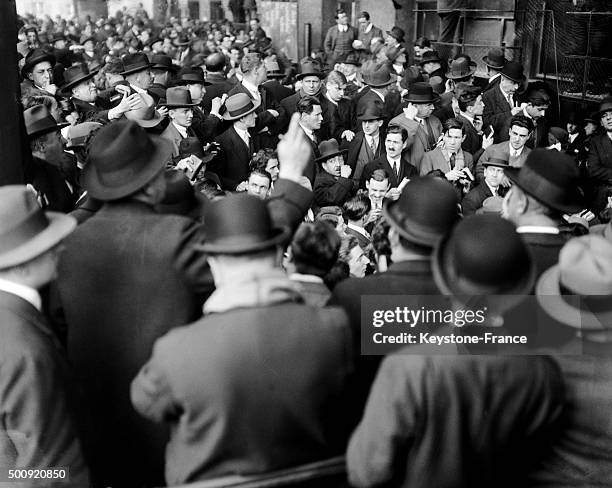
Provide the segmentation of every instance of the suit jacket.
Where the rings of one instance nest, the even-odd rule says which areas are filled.
[[[97,123],[105,124],[109,122],[108,115],[108,110],[103,109],[100,107],[91,104],[76,98],[72,98],[72,101],[79,115],[78,123],[89,122],[99,122]]]
[[[327,304],[331,295],[331,291],[329,289],[323,282],[307,281],[303,281],[298,278],[290,277],[291,281],[297,285],[301,294],[304,299],[304,303],[311,306],[318,307],[325,307]]]
[[[311,148],[311,153],[309,162],[304,172],[304,176],[308,178],[314,189],[315,178],[319,170],[319,169],[315,160],[320,157],[320,152],[318,147],[318,143],[320,140],[315,134],[316,141],[311,140],[304,132],[304,136],[310,144]]]
[[[278,101],[282,101],[283,99],[293,95],[295,93],[294,90],[283,85],[276,79],[271,79],[264,82],[263,85],[269,91],[273,94],[274,98]]]
[[[592,137],[589,150],[588,161],[588,167],[590,176],[595,181],[597,185],[612,185],[612,142],[605,132]]]
[[[384,121],[383,128],[386,129],[389,124],[391,119],[397,115],[399,109],[401,113],[401,102],[399,93],[394,90],[387,93],[384,98],[384,101],[368,87],[367,87],[356,94],[354,101],[356,106],[355,113],[357,115],[362,113],[369,104],[374,104],[382,110],[384,117]]]
[[[352,51],[352,42],[358,38],[358,33],[356,29],[349,25],[346,33],[340,33],[337,25],[329,28],[326,34],[323,45],[327,58],[327,65],[333,68],[336,58],[351,51]]]
[[[336,177],[323,170],[319,170],[314,183],[314,189],[315,203],[318,207],[331,206],[342,206],[345,201],[349,198],[354,188],[354,184],[352,178]]]
[[[581,163],[585,161],[588,156],[588,148],[586,135],[583,130],[580,129],[574,141],[569,143],[566,149],[566,153],[570,155],[576,159],[576,161]]]
[[[355,108],[351,100],[344,98],[339,101],[337,105],[331,102],[327,97],[322,96],[322,110],[324,118],[321,129],[320,135],[322,140],[326,140],[334,138],[341,144],[341,136],[344,131],[348,130],[356,132]]]
[[[397,188],[404,178],[410,179],[414,177],[418,176],[418,170],[403,157],[400,160],[400,166],[397,177],[392,169],[385,154],[367,164],[364,169],[361,178],[359,188],[366,189],[365,183],[371,178],[373,172],[377,169],[384,169],[389,176],[390,188]]]
[[[420,173],[421,176],[425,175],[434,170],[438,169],[445,173],[449,172],[449,163],[445,158],[440,148],[436,148],[431,151],[425,153],[421,164]],[[462,150],[461,152],[463,156],[464,167],[468,168],[473,174],[473,160],[471,154]],[[462,160],[458,159],[457,158],[455,166]]]
[[[484,170],[483,162],[488,161],[493,157],[499,157],[500,155],[504,158],[507,159],[511,167],[522,167],[531,151],[527,146],[524,146],[521,154],[517,157],[510,157],[510,151],[509,142],[505,141],[497,144],[494,144],[487,148],[482,154],[476,165],[476,169],[473,173],[478,182],[482,181]]]
[[[347,163],[352,169],[351,177],[355,180],[356,184],[359,185],[364,166],[358,168],[357,165],[359,155],[365,140],[365,135],[363,131],[358,131],[350,143],[343,139],[342,149],[348,149],[347,158]],[[375,153],[370,161],[385,155],[385,133],[381,130],[379,134],[379,142]]]
[[[48,210],[67,213],[73,210],[78,197],[78,189],[76,181],[76,168],[62,168],[52,164],[44,160],[33,156],[25,159],[24,166],[24,171],[25,183],[31,184],[37,191],[42,207]],[[72,189],[67,185],[67,181],[71,183]]]
[[[179,155],[179,151],[180,143],[183,137],[178,131],[171,121],[166,128],[160,135],[163,138],[167,139],[172,143],[173,147],[172,157],[175,157]],[[187,135],[197,137],[195,132],[190,126],[187,130]]]
[[[510,105],[503,95],[498,84],[498,86],[483,93],[482,98],[485,105],[483,115],[483,124],[492,126],[495,132],[494,137],[494,143],[498,143],[508,139],[508,125],[512,116]]]
[[[400,114],[391,120],[390,125],[398,125],[404,128],[408,131],[408,135],[407,146],[404,154],[413,166],[419,169],[425,152],[433,149],[428,136],[424,129],[417,121],[407,118],[404,114]],[[441,122],[435,116],[431,115],[428,119],[430,128],[432,132],[433,140],[437,141],[442,133],[443,129]]]
[[[250,172],[249,165],[254,150],[253,139],[250,139],[250,147],[247,147],[245,143],[235,130],[232,126],[215,139],[220,146],[220,152],[210,164],[210,170],[220,176],[222,189],[233,191],[241,182],[246,180]]]
[[[522,239],[530,250],[534,260],[538,277],[549,268],[558,263],[559,255],[560,250],[571,237],[567,234],[562,232],[558,234],[524,233],[520,233]]]
[[[464,126],[465,139],[462,144],[462,149],[472,154],[474,160],[478,160],[482,151],[482,135],[479,135],[475,128],[470,121],[461,115],[460,115],[455,118],[462,122]]]
[[[202,145],[212,142],[219,134],[223,126],[223,121],[217,116],[209,114],[205,114],[200,107],[193,107],[193,117],[192,124],[190,128],[198,138]]]
[[[89,475],[83,456],[74,421],[70,390],[71,377],[64,352],[43,315],[31,304],[19,296],[0,291],[0,379],[0,410],[2,414],[0,429],[0,470],[6,477],[9,469],[46,469],[53,466],[64,467],[70,471],[68,483],[48,481],[45,485],[56,488],[62,486],[72,487],[89,486]]]
[[[475,214],[477,210],[481,208],[484,201],[489,197],[493,196],[493,195],[488,185],[483,181],[467,193],[461,203],[464,217]]]
[[[206,81],[212,84],[206,87],[206,92],[203,96],[202,101],[200,104],[203,110],[207,113],[210,113],[212,101],[214,98],[221,97],[224,93],[227,94],[233,88],[234,84],[229,81],[223,73],[215,72],[209,72],[208,71]]]

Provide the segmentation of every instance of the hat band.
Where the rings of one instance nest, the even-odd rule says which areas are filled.
[[[548,200],[551,200],[557,202],[563,202],[566,200],[567,190],[551,182],[535,171],[527,166],[523,166],[519,174],[520,175],[519,186],[531,193],[538,199],[541,199],[541,196],[546,196]]]
[[[49,226],[49,222],[46,216],[42,210],[39,209],[18,225],[9,229],[0,235],[0,253],[6,253],[16,248],[26,242],[32,239]]]
[[[241,107],[240,108],[236,110],[232,110],[228,109],[227,112],[230,116],[235,117],[243,114],[254,106],[252,102],[250,100],[248,104],[248,105]]]
[[[588,312],[596,313],[599,312],[609,312],[612,308],[612,301],[609,294],[601,295],[582,295],[559,283],[559,288],[561,299],[570,306]]]

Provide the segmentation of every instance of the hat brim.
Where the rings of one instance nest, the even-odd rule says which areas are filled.
[[[229,115],[228,111],[226,110],[223,115],[223,119],[228,121],[237,120],[255,111],[261,104],[261,102],[257,100],[252,100],[251,98],[251,103],[253,103],[253,107],[240,115],[234,116]]]
[[[519,178],[520,168],[510,167],[505,170],[505,175],[523,191],[536,200],[554,209],[566,213],[573,214],[582,210],[583,206],[580,202],[577,190],[572,189],[574,194],[570,195],[569,202],[565,204],[548,200],[542,198],[542,193],[537,194],[531,191],[523,185]]]
[[[460,79],[464,78],[469,77],[475,74],[476,70],[476,68],[470,65],[470,69],[469,73],[464,74],[460,75],[454,75],[450,72],[447,72],[445,75],[447,79],[452,79],[452,80],[456,79]]]
[[[431,103],[435,103],[438,98],[439,97],[434,96],[434,97],[423,100],[424,99],[418,99],[407,96],[408,97],[404,97],[403,101],[410,102],[416,104]]]
[[[159,70],[163,70],[175,73],[179,70],[178,69],[175,65],[170,66],[162,64],[152,64],[151,69]]]
[[[89,74],[76,79],[64,85],[59,91],[61,95],[69,95],[69,90],[81,83],[94,77],[99,73],[99,69],[89,72]]]
[[[49,62],[53,67],[56,65],[57,61],[53,54],[46,54],[48,55],[41,56],[37,58],[32,59],[25,63],[21,71],[22,78],[26,78],[28,73],[38,64],[45,61]]]
[[[398,36],[390,31],[386,31],[387,34],[391,37],[395,39],[398,43],[402,43],[405,42],[405,35],[403,36]]]
[[[160,107],[163,106],[169,109],[178,108],[192,108],[198,105],[197,103],[185,104],[187,103],[181,104],[170,104],[166,102],[162,103],[158,103]]]
[[[272,79],[277,79],[284,78],[286,75],[283,73],[274,73],[268,72],[267,74],[267,78]]]
[[[38,130],[32,133],[27,135],[28,138],[31,139],[53,131],[59,130],[72,124],[65,122],[63,123],[60,123],[53,126],[50,126],[43,129]]]
[[[427,60],[423,60],[419,61],[418,65],[423,65],[430,62],[434,62],[443,63],[443,60],[442,60],[438,57],[434,58],[428,59]]]
[[[364,121],[383,120],[386,118],[382,115],[378,116],[378,117],[367,115],[368,116],[364,115],[363,116],[359,116],[358,115],[357,120],[362,122]]]
[[[173,80],[172,82],[172,86],[183,86],[191,84],[200,84],[204,86],[210,86],[213,84],[205,80],[184,80],[178,79],[180,80]]]
[[[397,77],[391,74],[390,73],[390,77],[389,81],[383,83],[373,84],[368,82],[364,80],[364,83],[368,86],[372,88],[382,88],[390,85],[396,83],[397,79]]]
[[[55,212],[44,212],[50,222],[48,226],[34,237],[23,244],[8,252],[0,254],[0,268],[5,268],[18,265],[29,261],[39,256],[54,247],[73,231],[77,224],[76,220],[71,216]]]
[[[486,167],[491,166],[501,168],[505,170],[513,168],[507,163],[491,161],[483,161],[482,163],[483,167]]]
[[[95,167],[90,163],[86,164],[82,171],[81,178],[82,184],[92,198],[104,201],[111,201],[120,199],[130,195],[141,189],[161,172],[165,169],[166,163],[170,160],[173,149],[171,142],[158,136],[150,136],[152,142],[155,147],[155,151],[148,164],[143,170],[129,181],[126,181],[122,186],[114,187],[107,187],[100,179]]]
[[[491,68],[500,70],[503,69],[504,65],[496,65],[489,62],[488,56],[486,56],[482,58],[483,63],[487,66]]]
[[[539,304],[546,313],[558,321],[574,328],[595,331],[607,330],[611,327],[605,324],[612,324],[612,311],[600,312],[596,315],[588,310],[581,309],[574,307],[563,299],[560,287],[560,268],[558,264],[545,271],[540,277],[536,286],[536,297]]]
[[[141,66],[127,70],[124,71],[120,73],[119,74],[124,76],[130,74],[149,69],[151,69],[153,65],[153,63],[148,63],[147,65]]]
[[[272,234],[269,238],[262,241],[253,241],[252,236],[234,236],[224,239],[220,239],[211,242],[195,245],[194,248],[212,254],[240,254],[264,250],[278,245],[287,239],[289,235],[288,229],[277,228],[272,230]]]
[[[343,156],[348,153],[348,149],[344,149],[315,159],[316,164],[320,164],[339,155],[343,155]]]
[[[504,72],[500,72],[502,76],[516,83],[520,83],[518,84],[525,82],[526,78],[526,77],[524,74],[523,76],[519,78],[515,78],[503,73]]]
[[[315,76],[319,78],[319,79],[323,79],[327,76],[325,72],[310,72],[308,73],[300,73],[296,75],[296,80],[300,80],[308,76]]]
[[[388,200],[383,203],[382,214],[389,224],[405,239],[412,243],[423,246],[433,248],[442,236],[438,233],[425,228],[416,222],[407,218],[402,222],[400,223],[391,212],[392,208],[397,205],[397,201],[392,201]]]
[[[149,119],[141,119],[131,118],[126,115],[129,111],[124,114],[127,119],[136,122],[140,127],[147,128],[151,128],[157,126],[163,119],[160,113],[155,110],[153,118]]]

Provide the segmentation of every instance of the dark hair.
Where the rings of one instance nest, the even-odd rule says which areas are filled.
[[[312,223],[302,223],[298,228],[293,238],[291,245],[294,264],[298,273],[307,274],[311,274],[322,277],[330,270],[338,258],[338,254],[341,241],[340,237],[334,228],[328,223],[324,221],[316,221]]]
[[[334,263],[334,264],[330,270],[323,278],[325,284],[329,289],[333,291],[336,285],[350,277],[350,269],[349,264],[343,261],[339,260]]]
[[[388,232],[391,225],[385,220],[381,218],[375,225],[371,232],[372,244],[376,254],[380,256],[381,255],[387,256],[389,261],[391,254],[391,249],[390,242],[388,236]]]
[[[531,132],[534,130],[534,126],[532,120],[524,115],[518,114],[512,117],[510,121],[510,128],[516,125],[516,126],[524,128]]]
[[[369,21],[370,19],[370,15],[367,11],[363,11],[359,14],[358,18],[364,18]]]
[[[431,47],[431,44],[429,40],[425,37],[419,37],[415,42],[415,47],[423,48],[427,48]]]
[[[256,175],[261,176],[269,180],[269,185],[271,185],[272,181],[272,176],[266,171],[258,168],[254,168],[249,174],[249,179],[251,175]]]
[[[387,131],[387,135],[392,134],[401,134],[402,141],[405,142],[408,138],[408,133],[406,129],[400,126],[396,125],[390,125]]]
[[[300,114],[304,114],[304,113],[308,114],[312,113],[314,105],[321,105],[321,102],[317,98],[310,96],[303,96],[299,101],[296,107],[296,111]]]
[[[253,157],[251,161],[249,166],[251,171],[256,169],[265,170],[267,164],[270,159],[278,159],[277,153],[275,149],[268,148],[264,148],[259,150]]]
[[[437,178],[443,179],[444,181],[448,181],[443,171],[439,169],[433,169],[427,173],[427,176],[431,176]]]
[[[374,179],[376,181],[384,181],[385,179],[389,180],[389,175],[385,169],[380,168],[375,170],[374,170],[371,176],[370,175],[370,179]]]
[[[447,134],[451,129],[458,129],[462,131],[462,133],[465,133],[464,125],[462,121],[458,120],[455,118],[449,118],[444,122],[443,127],[443,134]]]
[[[476,101],[481,94],[482,93],[480,88],[475,86],[467,85],[462,85],[456,88],[456,94],[458,102],[459,108],[462,112],[466,111],[468,106],[472,106]]]
[[[336,10],[335,19],[338,19],[339,16],[343,14],[347,15],[347,13],[343,8],[339,8]]]
[[[371,202],[367,194],[363,193],[359,193],[344,203],[342,209],[343,215],[347,221],[356,221],[360,219],[365,215],[371,210]]]

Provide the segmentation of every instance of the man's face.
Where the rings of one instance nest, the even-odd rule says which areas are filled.
[[[311,130],[316,130],[320,129],[322,121],[323,121],[322,110],[320,105],[314,105],[310,114],[306,113],[302,114],[302,122],[304,126]]]
[[[135,84],[140,88],[145,90],[149,88],[153,82],[154,78],[151,70],[147,69],[137,73],[136,82]]]
[[[367,120],[362,122],[362,127],[364,134],[370,136],[374,136],[378,134],[383,123],[383,120]]]
[[[271,175],[272,179],[273,182],[277,180],[278,179],[279,171],[279,163],[278,159],[274,158],[270,158],[266,164],[266,166],[265,170]]]
[[[548,105],[532,105],[530,102],[526,107],[526,111],[529,115],[529,116],[535,120],[545,116],[545,112],[548,107]]]
[[[232,44],[232,40],[231,38],[226,36],[227,37],[224,37],[221,44],[224,49],[228,50],[231,48]]]
[[[246,127],[249,128],[255,127],[256,123],[257,114],[253,111],[245,116],[241,119]]]
[[[54,47],[59,50],[64,49],[65,49],[66,45],[66,41],[64,39],[61,39],[56,41],[55,40]]]
[[[256,20],[251,20],[250,22],[250,26],[251,30],[256,30],[258,28],[259,24]]]
[[[483,113],[485,105],[482,99],[482,95],[479,95],[473,105],[467,107],[467,111],[471,113],[473,115],[483,115]]]
[[[247,187],[247,193],[251,195],[255,196],[263,200],[266,198],[270,187],[270,183],[267,178],[258,174],[250,174]]]
[[[338,155],[329,159],[322,163],[322,167],[325,171],[334,176],[339,177],[341,174],[341,167],[343,164],[343,159],[341,155]]]
[[[402,65],[402,66],[406,63],[407,59],[406,60],[406,55],[402,53],[395,59],[394,64],[397,65]]]
[[[302,79],[302,88],[306,95],[314,96],[319,91],[321,84],[321,80],[316,76],[307,76]]]
[[[509,136],[510,144],[513,149],[518,150],[522,148],[528,140],[530,133],[526,128],[514,125],[509,129]]]
[[[200,83],[192,84],[187,85],[191,96],[192,102],[199,104],[202,100],[203,95],[206,93],[205,87]]]
[[[98,92],[95,84],[93,79],[89,79],[80,83],[72,89],[72,93],[74,97],[83,101],[88,102],[94,102],[97,96]]]
[[[520,217],[523,213],[523,207],[524,195],[520,189],[514,185],[513,185],[506,194],[502,203],[502,217],[517,224]]]
[[[349,268],[351,277],[362,278],[365,276],[366,269],[370,261],[360,246],[356,244],[356,246],[352,248],[349,254],[348,259]]]
[[[382,181],[378,181],[372,178],[366,182],[366,187],[368,190],[368,195],[372,204],[372,208],[378,208],[382,207],[382,202],[385,195],[389,189],[389,180],[385,179]]]
[[[508,94],[513,94],[517,91],[519,87],[519,83],[509,79],[502,75],[500,78],[500,86],[503,91]]]
[[[262,61],[256,70],[256,83],[258,86],[267,80],[267,69],[265,65]]]
[[[338,15],[337,19],[337,23],[340,25],[347,25],[348,23],[348,17],[346,13],[342,13]]]
[[[605,111],[601,116],[601,124],[606,131],[608,132],[612,132],[612,111]]]
[[[429,117],[433,112],[435,107],[433,103],[425,103],[421,104],[415,104],[417,111],[417,116],[423,119],[425,119]]]
[[[344,95],[344,86],[339,86],[338,84],[331,82],[330,82],[326,84],[327,92],[330,98],[335,102],[339,102],[342,98]]]
[[[176,124],[186,128],[190,127],[192,123],[193,117],[193,112],[191,108],[186,107],[182,108],[171,109],[169,112],[171,118]]]
[[[395,133],[388,133],[385,142],[386,150],[387,154],[390,158],[395,159],[401,156],[402,151],[404,148],[404,144],[401,134]]]
[[[588,136],[593,135],[596,131],[598,127],[598,125],[593,123],[594,122],[588,122],[585,126],[585,134]]]
[[[28,31],[27,34],[27,42],[30,44],[35,44],[37,41],[37,33],[34,31]]]
[[[53,82],[53,72],[51,64],[47,61],[43,61],[35,65],[32,71],[29,76],[33,83],[38,86],[44,88]]]
[[[572,122],[568,122],[566,125],[566,129],[569,134],[574,134],[578,132],[578,125]]]
[[[460,150],[463,139],[463,134],[461,129],[450,129],[444,134],[443,138],[445,149],[450,153],[456,153]]]
[[[357,20],[359,25],[364,27],[368,25],[369,21],[364,17],[359,17]]]
[[[236,48],[231,48],[229,56],[231,61],[235,62],[233,63],[238,63],[240,56],[240,50]]]
[[[485,180],[490,187],[496,188],[500,185],[502,180],[504,176],[504,171],[502,168],[494,166],[486,166],[484,172]]]

